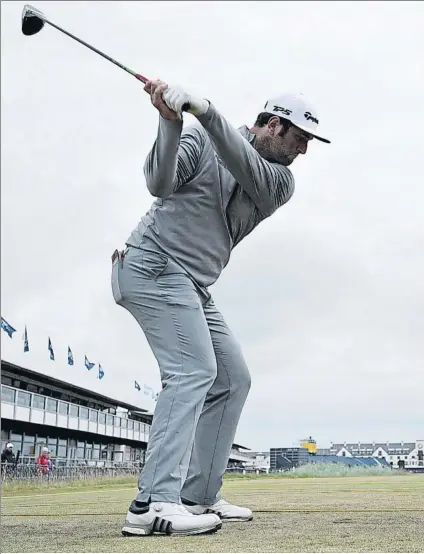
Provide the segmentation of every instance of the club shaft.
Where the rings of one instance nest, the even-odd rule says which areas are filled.
[[[55,24],[44,18],[45,23],[46,23],[88,48],[114,64],[133,76],[143,83],[147,83],[149,79],[125,66],[99,50],[81,39]]]

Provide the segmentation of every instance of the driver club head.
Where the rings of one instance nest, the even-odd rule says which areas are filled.
[[[33,35],[39,32],[43,27],[45,22],[45,18],[42,12],[33,7],[29,5],[25,5],[23,9],[22,16],[22,31],[24,35],[29,36]]]

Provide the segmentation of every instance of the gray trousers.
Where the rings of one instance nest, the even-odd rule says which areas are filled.
[[[145,465],[140,476],[137,500],[142,502],[155,501],[178,502],[182,499],[209,506],[220,499],[220,491],[240,415],[250,388],[250,375],[240,348],[210,296],[198,289],[181,267],[163,253],[153,249],[129,247],[122,260],[113,262],[112,287],[115,301],[130,312],[140,325],[157,360],[160,369],[162,388],[157,403],[150,433]]]

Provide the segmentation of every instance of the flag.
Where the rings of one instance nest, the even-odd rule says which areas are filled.
[[[141,389],[141,388],[138,382],[136,381],[134,381],[134,385],[137,390],[140,391]]]
[[[68,365],[74,365],[74,364],[73,354],[71,349],[68,345]]]
[[[86,366],[87,370],[91,370],[93,368],[95,364],[88,361],[87,356],[85,356],[85,368]]]
[[[16,329],[14,329],[2,316],[1,319],[1,329],[5,331],[8,335],[11,339],[13,334],[15,331],[16,333]]]
[[[29,350],[29,345],[27,333],[27,328],[25,325],[24,337],[23,335],[24,345],[24,352],[28,352]]]
[[[100,364],[99,365],[98,374],[98,378],[101,379],[104,377],[104,370],[102,368]]]
[[[50,360],[54,361],[55,359],[55,357],[51,341],[50,336],[48,339],[48,349],[50,353]]]

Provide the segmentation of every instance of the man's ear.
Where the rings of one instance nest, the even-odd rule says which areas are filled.
[[[275,116],[270,118],[267,125],[268,125],[269,135],[274,136],[278,134],[278,128],[280,124],[280,120],[278,116]]]

